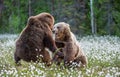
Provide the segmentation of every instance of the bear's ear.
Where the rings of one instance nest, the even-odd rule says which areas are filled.
[[[54,24],[54,20],[53,16],[49,15],[47,15],[44,17],[44,21],[46,21],[49,25],[50,26]],[[52,24],[51,25],[51,23],[52,23]]]
[[[39,20],[49,25],[50,29],[54,28],[53,27],[54,21],[54,17],[52,15],[48,14],[45,14],[39,18]]]
[[[35,21],[34,23],[35,20],[33,16],[32,16],[30,17],[29,17],[28,21],[28,25],[34,25]]]
[[[66,23],[66,26],[70,27],[70,25]]]
[[[43,17],[42,15],[39,17],[38,18],[39,20],[45,22],[43,21],[47,22],[51,22],[49,21],[54,20],[52,16],[48,14],[43,14]]]

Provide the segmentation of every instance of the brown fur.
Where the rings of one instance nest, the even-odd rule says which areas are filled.
[[[52,29],[54,23],[54,19],[53,16],[48,13],[41,13],[35,16],[31,16],[28,20],[27,25],[21,33],[19,37],[16,41],[16,45],[15,45],[16,47],[14,55],[15,62],[17,63],[22,59],[28,62],[32,61],[34,62],[38,61],[39,58],[41,58],[43,62],[44,62],[49,65],[51,61],[50,55],[45,48],[47,48],[53,52],[54,52],[58,49],[57,48],[55,44],[55,42],[52,37],[52,33],[51,29]]]
[[[82,67],[87,65],[87,58],[79,46],[78,42],[77,42],[76,38],[73,33],[72,33],[70,29],[69,24],[62,22],[59,23],[55,24],[53,30],[53,34],[55,34],[55,41],[58,42],[64,43],[64,47],[59,47],[57,48],[62,48],[62,52],[57,52],[55,56],[54,55],[54,60],[57,61],[58,65],[61,61],[59,61],[63,59],[65,64],[66,65],[70,65],[74,62],[78,64],[82,63],[81,64],[81,68]],[[58,47],[58,44],[57,45]]]

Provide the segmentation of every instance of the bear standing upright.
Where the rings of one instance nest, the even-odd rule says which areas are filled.
[[[58,22],[60,23],[56,23],[53,28],[53,35],[55,36],[54,40],[56,41],[56,45],[59,46],[57,47],[61,49],[61,53],[60,51],[56,53],[56,54],[53,59],[56,63],[57,61],[57,64],[61,64],[60,63],[63,59],[64,61],[65,66],[73,66],[74,63],[75,65],[75,67],[83,67],[87,66],[88,60],[87,62],[87,57],[84,53],[79,45],[79,43],[75,36],[72,32],[70,28],[69,24],[68,24],[64,22]]]
[[[34,62],[39,61],[37,60],[41,58],[43,62],[44,62],[48,65],[49,65],[52,59],[51,60],[49,52],[46,49],[46,48],[53,52],[54,52],[58,49],[57,48],[55,44],[55,42],[52,37],[52,33],[51,28],[53,27],[54,21],[54,17],[48,13],[42,13],[38,14],[39,15],[29,17],[27,24],[27,25],[21,33],[19,37],[16,41],[16,45],[15,43],[16,49],[15,48],[14,58],[16,63],[20,63],[19,62],[22,58],[23,60],[28,62],[32,61]]]

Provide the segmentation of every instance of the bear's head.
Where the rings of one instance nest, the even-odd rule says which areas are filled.
[[[60,22],[56,24],[55,24],[52,31],[53,31],[53,35],[55,35],[55,40],[58,41],[67,41],[70,37],[70,31],[71,33],[70,29],[69,24],[68,24],[64,22]]]
[[[34,25],[35,27],[39,27],[43,28],[43,26],[46,27],[45,26],[47,27],[48,25],[51,30],[53,27],[54,22],[54,18],[51,14],[47,13],[43,12],[45,13],[41,13],[35,16],[33,16],[29,17],[28,22],[29,27],[30,26]],[[43,25],[42,27],[41,25],[42,25]]]
[[[29,17],[27,24],[27,26],[32,28],[36,27],[40,27],[40,21],[36,18],[34,16],[30,16],[32,17]]]
[[[43,12],[45,13],[41,13],[35,16],[37,18],[41,21],[45,23],[47,23],[48,26],[49,24],[50,29],[52,29],[54,24],[54,18],[51,14],[47,13]]]

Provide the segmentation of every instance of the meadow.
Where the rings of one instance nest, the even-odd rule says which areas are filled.
[[[52,66],[48,67],[45,66],[44,63],[34,63],[32,62],[28,63],[24,61],[21,61],[22,66],[17,66],[14,62],[13,53],[14,55],[15,45],[15,41],[18,36],[19,35],[9,34],[1,34],[0,37],[0,77],[120,77],[120,38],[116,36],[108,36],[110,35],[104,36],[90,36],[78,37],[79,42],[82,49],[87,56],[88,58],[88,66],[85,68],[80,69],[76,69],[68,68],[70,69],[64,68],[63,64],[62,64],[59,66],[58,66],[54,64]]]

